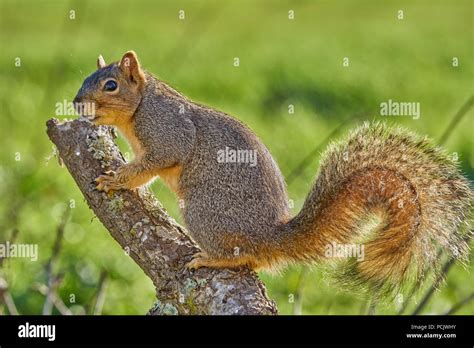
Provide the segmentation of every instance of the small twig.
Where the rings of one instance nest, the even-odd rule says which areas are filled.
[[[19,232],[20,231],[16,228],[14,228],[11,235],[9,240],[10,244],[16,243],[15,242],[18,236]],[[0,257],[0,269],[3,265],[3,263],[6,258]]]
[[[412,314],[415,315],[419,313],[424,307],[434,292],[439,286],[446,277],[448,272],[455,263],[457,259],[453,258],[449,258],[444,264],[440,272],[431,286],[425,294],[422,299],[420,303]],[[474,230],[471,229],[463,238],[465,242],[469,244],[474,234]],[[440,250],[437,257],[440,258],[443,252],[444,251]]]
[[[294,168],[286,178],[286,182],[288,186],[298,177],[311,162],[324,145],[331,139],[346,125],[346,121],[353,118],[357,118],[366,113],[367,112],[363,111],[352,115],[346,119],[342,122],[327,135],[322,141],[317,144],[309,154],[304,157],[302,161]]]
[[[11,315],[18,315],[18,311],[15,304],[13,299],[8,289],[9,286],[7,281],[2,277],[0,277],[0,299],[5,305]]]
[[[445,278],[449,270],[454,264],[456,260],[457,259],[451,258],[444,265],[441,271],[431,286],[428,290],[423,297],[421,301],[414,311],[413,310],[412,315],[416,315],[420,313],[424,308],[434,293],[439,287],[442,282]]]
[[[363,315],[366,314],[366,310],[369,300],[366,300],[362,302],[361,303],[359,311],[359,315]]]
[[[295,292],[293,308],[293,314],[296,315],[301,315],[302,313],[302,308],[304,288],[304,284],[309,270],[307,266],[303,266],[300,272],[295,289]]]
[[[374,298],[371,298],[369,302],[369,304],[367,310],[367,315],[375,315],[376,313],[376,309],[377,301],[374,300]]]
[[[293,170],[287,177],[286,181],[288,186],[298,177],[311,162],[316,154],[320,151],[321,147],[325,144],[336,134],[343,128],[343,123],[342,123],[330,132],[332,133],[327,136],[307,155],[303,159]]]
[[[458,311],[459,310],[464,306],[474,299],[474,292],[456,304],[449,310],[443,315],[451,315]]]
[[[56,308],[61,314],[62,315],[71,315],[73,314],[71,310],[69,309],[58,295],[56,292],[54,293],[53,294],[53,301],[54,305]]]
[[[55,307],[59,312],[62,315],[70,315],[74,314],[71,311],[65,304],[57,293],[58,292],[54,292],[50,294],[50,296]],[[38,291],[40,293],[45,296],[48,294],[48,288],[45,284],[41,284],[39,283],[34,285],[34,289]]]
[[[63,237],[64,232],[70,213],[70,209],[66,208],[64,212],[60,223],[57,228],[56,233],[56,237],[51,256],[47,262],[45,266],[46,282],[48,289],[43,307],[42,314],[45,315],[51,315],[53,307],[53,297],[54,289],[53,285],[55,278],[52,268],[53,268],[53,264],[56,260],[60,252],[62,244],[61,242]]]
[[[410,301],[417,292],[418,288],[414,285],[411,290],[409,295],[407,295],[406,299],[403,303],[403,304],[398,313],[398,315],[402,315],[405,311],[409,305]],[[423,273],[421,279],[426,279],[431,269],[432,268],[427,268],[423,270]],[[438,261],[443,255],[443,249],[439,249],[436,258]],[[432,287],[436,288],[435,284],[433,284]],[[446,264],[442,267],[442,268],[446,268]],[[426,297],[429,294],[425,294]]]
[[[11,315],[17,315],[19,314],[13,298],[10,293],[8,289],[9,285],[7,281],[4,277],[0,276],[0,298],[7,308]],[[14,228],[11,235],[9,239],[10,243],[15,243],[19,233],[19,230],[16,228]],[[0,258],[0,271],[2,267],[6,258]],[[15,223],[16,225],[16,218]]]
[[[11,315],[19,315],[19,313],[16,307],[14,300],[9,291],[6,291],[2,293],[2,299]]]
[[[18,224],[18,216],[22,206],[24,205],[25,201],[24,197],[22,200],[17,200],[13,202],[7,214],[6,213],[6,217],[5,221],[7,222],[5,226],[0,226],[0,230],[7,230],[12,226],[17,226]]]
[[[444,145],[447,141],[453,132],[458,123],[461,121],[464,116],[470,109],[474,104],[474,96],[471,96],[466,102],[458,111],[455,115],[450,123],[440,138],[439,143],[440,145]]]
[[[10,314],[13,315],[17,315],[19,314],[13,298],[8,290],[9,286],[7,281],[2,277],[0,277],[0,298],[7,308]]]
[[[92,307],[93,309],[92,314],[95,315],[101,315],[105,301],[107,288],[108,286],[108,272],[104,270],[103,270],[100,275],[99,281],[98,284],[98,289],[95,296],[94,304]]]

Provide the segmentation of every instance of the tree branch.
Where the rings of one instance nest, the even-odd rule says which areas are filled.
[[[59,155],[82,192],[88,204],[112,236],[142,269],[154,283],[158,300],[149,313],[154,314],[276,314],[277,310],[273,301],[268,298],[264,286],[255,273],[247,269],[234,271],[225,269],[221,270],[201,269],[192,272],[184,267],[198,249],[185,232],[166,212],[158,201],[148,189],[142,188],[136,191],[118,191],[109,196],[96,190],[93,180],[106,170],[114,170],[125,162],[113,140],[114,134],[111,128],[102,126],[96,127],[86,120],[78,119],[61,123],[55,119],[47,121],[47,133],[57,148]]]

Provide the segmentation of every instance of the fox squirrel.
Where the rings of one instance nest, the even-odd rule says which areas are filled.
[[[398,288],[412,273],[418,281],[426,269],[438,265],[438,245],[457,258],[467,254],[468,245],[464,236],[471,232],[473,193],[468,180],[462,176],[456,164],[443,151],[408,131],[378,123],[367,123],[355,130],[343,141],[331,144],[323,156],[316,181],[299,214],[294,217],[290,215],[284,178],[269,151],[248,127],[224,113],[193,102],[142,68],[134,51],[129,51],[117,62],[107,65],[101,56],[97,60],[98,70],[85,79],[74,101],[76,107],[85,102],[95,103],[95,114],[82,114],[97,125],[112,125],[117,127],[129,142],[135,154],[134,160],[122,166],[116,172],[108,171],[96,179],[97,189],[104,191],[136,188],[150,182],[158,176],[184,201],[182,212],[189,234],[202,250],[186,265],[190,268],[232,268],[246,266],[252,269],[273,268],[295,262],[323,261],[328,259],[327,250],[330,245],[358,243],[365,246],[363,260],[348,259],[343,272],[355,283],[367,284],[372,289]],[[256,165],[238,162],[243,150],[256,154]],[[217,160],[222,151],[227,151],[222,161]]]

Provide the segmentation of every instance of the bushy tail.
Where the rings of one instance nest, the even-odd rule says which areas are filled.
[[[460,258],[467,255],[468,249],[467,237],[471,233],[473,192],[468,181],[461,173],[455,160],[427,141],[403,129],[388,127],[382,123],[366,124],[351,133],[346,140],[330,145],[322,160],[319,175],[300,213],[287,224],[282,227],[280,243],[282,249],[295,261],[345,260],[338,278],[344,279],[347,284],[364,287],[373,292],[398,291],[410,278],[419,283],[428,268],[438,267],[440,247],[446,250],[451,257]]]

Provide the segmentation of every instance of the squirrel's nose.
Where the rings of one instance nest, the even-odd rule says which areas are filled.
[[[73,105],[76,112],[80,115],[82,115],[83,111],[83,104],[84,98],[79,94],[74,98],[73,103]]]

